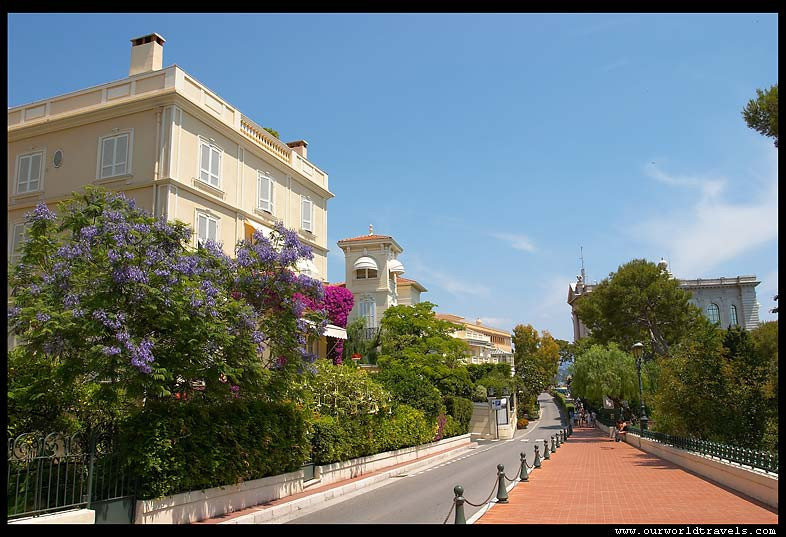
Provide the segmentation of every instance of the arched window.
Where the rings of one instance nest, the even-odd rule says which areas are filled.
[[[738,324],[737,311],[736,305],[731,305],[730,308],[730,322],[731,326],[737,326]]]
[[[711,323],[718,324],[720,321],[719,308],[716,304],[712,303],[707,306],[707,315]]]

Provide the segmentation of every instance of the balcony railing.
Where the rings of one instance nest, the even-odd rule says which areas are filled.
[[[368,327],[370,328],[365,328],[363,332],[363,339],[366,340],[371,340],[376,339],[380,331],[380,327]]]
[[[687,437],[674,436],[659,432],[647,430],[642,431],[639,427],[628,427],[631,433],[651,440],[680,449],[695,452],[716,459],[735,463],[755,469],[759,469],[778,474],[778,454],[764,451],[755,450]]]

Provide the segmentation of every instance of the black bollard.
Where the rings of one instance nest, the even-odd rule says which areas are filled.
[[[505,480],[504,465],[498,464],[497,468],[498,470],[498,482],[497,503],[508,503],[508,494],[506,490],[505,484]]]
[[[541,461],[539,452],[539,448],[536,444],[534,447],[534,453],[535,453],[533,465],[533,469],[537,468],[541,468]]]
[[[528,470],[526,462],[526,455],[522,452],[520,454],[520,461],[521,465],[520,478],[519,477],[520,482],[528,481]]]
[[[544,454],[543,459],[545,460],[549,460],[550,458],[550,450],[549,446],[548,439],[543,439],[544,445]]]
[[[461,485],[457,485],[454,488],[455,518],[454,524],[466,524],[466,520],[464,512],[464,505],[465,499],[463,496],[464,489]]]

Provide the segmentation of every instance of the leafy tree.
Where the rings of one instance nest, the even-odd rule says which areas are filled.
[[[467,343],[451,336],[460,326],[436,318],[433,312],[434,304],[427,302],[422,302],[412,306],[394,306],[386,310],[381,322],[381,352],[377,363],[383,368],[402,365],[415,370],[426,378],[445,395],[452,395],[466,397],[471,394],[473,387],[464,363],[468,350]]]
[[[774,138],[774,144],[777,149],[778,145],[778,87],[777,83],[766,90],[756,89],[757,98],[750,100],[742,112],[743,117],[748,127],[767,137]]]
[[[112,421],[140,407],[145,400],[191,394],[200,387],[202,397],[222,399],[244,393],[275,397],[275,379],[302,367],[303,341],[309,332],[319,331],[320,317],[314,313],[307,324],[299,305],[291,299],[296,292],[316,299],[321,292],[321,282],[294,275],[291,269],[300,257],[310,254],[283,226],[274,232],[273,243],[259,236],[255,245],[240,244],[237,262],[230,259],[211,241],[196,251],[189,246],[191,231],[185,224],[151,217],[127,198],[90,187],[59,205],[59,217],[42,203],[26,217],[30,227],[19,263],[10,270],[9,327],[21,340],[8,356],[9,422],[17,430],[58,427],[65,430]]]
[[[777,452],[778,448],[778,321],[764,323],[750,333],[756,352],[761,358],[767,362],[767,370],[761,392],[765,402],[767,412],[765,432],[762,444],[764,448]]]
[[[591,293],[581,298],[576,305],[577,314],[584,324],[590,331],[593,342],[601,344],[616,342],[622,349],[628,349],[635,343],[640,341],[659,355],[665,355],[672,346],[698,329],[703,317],[699,309],[689,303],[690,295],[679,287],[678,281],[672,278],[653,263],[640,259],[626,263],[595,287]]]
[[[560,349],[559,345],[548,332],[544,331],[542,336],[530,325],[518,325],[513,329],[514,360],[516,375],[522,379],[520,397],[525,398],[541,393],[548,386],[553,383],[559,367]]]
[[[571,393],[575,396],[588,400],[596,407],[600,407],[604,396],[614,401],[616,406],[622,407],[622,401],[629,401],[631,408],[637,408],[633,401],[638,402],[639,398],[637,373],[633,356],[619,348],[616,344],[611,343],[607,346],[593,345],[576,357],[571,367],[572,380],[571,385]]]
[[[412,306],[401,305],[388,308],[385,312],[381,321],[381,355],[394,360],[417,360],[429,355],[440,357],[439,361],[450,367],[455,367],[462,363],[468,353],[468,347],[465,342],[451,337],[454,332],[462,328],[458,325],[436,318],[433,309],[435,305],[429,302],[421,302]]]

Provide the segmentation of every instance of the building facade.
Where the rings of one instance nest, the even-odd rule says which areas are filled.
[[[752,330],[759,326],[759,305],[757,301],[755,287],[760,283],[753,274],[748,276],[724,277],[712,279],[678,279],[679,287],[691,294],[689,302],[698,307],[708,319],[724,328],[740,326],[747,330]],[[571,306],[574,335],[574,342],[589,335],[589,331],[577,316],[575,305],[580,298],[592,292],[595,286],[584,283],[585,274],[583,268],[575,283],[569,284],[567,303]],[[662,259],[657,266],[672,277],[666,261]]]
[[[465,341],[469,345],[470,353],[466,360],[468,364],[499,363],[508,363],[511,367],[511,371],[515,372],[514,360],[511,334],[502,330],[483,325],[479,319],[472,323],[468,321],[463,317],[451,314],[437,313],[436,318],[459,325],[463,328],[456,331],[452,337]]]
[[[189,224],[194,230],[193,245],[210,238],[220,243],[227,254],[234,255],[235,244],[258,230],[269,232],[278,220],[298,232],[301,241],[313,248],[314,260],[300,265],[299,270],[325,282],[327,278],[327,201],[334,196],[328,189],[328,175],[307,159],[307,143],[301,140],[284,144],[177,65],[162,68],[164,38],[156,33],[132,40],[129,77],[90,88],[8,109],[8,258],[13,261],[24,234],[24,215],[42,200],[55,210],[55,204],[89,183],[125,193],[150,213]]]

